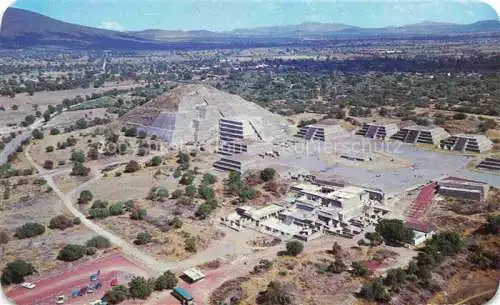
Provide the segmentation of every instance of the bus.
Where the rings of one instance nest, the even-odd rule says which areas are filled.
[[[190,305],[194,304],[193,302],[194,298],[188,292],[182,288],[178,287],[175,287],[172,292],[173,296],[180,300],[182,305]]]

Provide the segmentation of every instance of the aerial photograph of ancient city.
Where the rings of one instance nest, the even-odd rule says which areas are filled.
[[[0,305],[113,305],[442,305],[500,305],[500,20],[495,8],[479,1],[259,0],[19,0],[4,9],[0,35]]]

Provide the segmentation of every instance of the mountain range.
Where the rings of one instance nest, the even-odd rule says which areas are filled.
[[[465,25],[448,23],[427,22],[397,27],[371,28],[364,28],[343,24],[307,22],[297,25],[262,27],[246,29],[237,29],[225,32],[214,32],[202,30],[194,31],[178,31],[155,29],[150,29],[139,31],[121,32],[95,28],[63,22],[34,12],[10,7],[4,14],[0,34],[0,48],[14,48],[55,46],[67,48],[122,49],[200,48],[215,47],[267,46],[287,44],[306,44],[312,41],[326,41],[334,39],[359,39],[443,36],[470,35],[500,35],[500,22],[496,20],[487,20]]]

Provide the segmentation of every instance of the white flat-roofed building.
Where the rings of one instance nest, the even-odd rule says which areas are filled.
[[[391,139],[398,140],[408,143],[417,144],[415,143],[426,144],[439,145],[442,140],[450,136],[449,133],[444,130],[444,128],[436,126],[423,126],[415,125],[413,126],[405,127],[400,129],[397,133],[392,136]]]
[[[441,141],[440,147],[444,149],[462,152],[467,152],[482,153],[491,150],[493,144],[485,135],[471,134],[458,134],[447,138]]]
[[[206,277],[206,275],[198,268],[194,267],[183,271],[183,275],[192,283],[199,281]]]

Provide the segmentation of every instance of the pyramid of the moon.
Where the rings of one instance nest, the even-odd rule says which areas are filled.
[[[252,140],[270,142],[277,138],[289,137],[296,133],[296,128],[288,123],[284,118],[238,96],[221,91],[209,86],[199,85],[184,85],[175,88],[151,101],[128,112],[120,119],[123,124],[137,127],[138,130],[144,130],[150,135],[154,134],[173,145],[180,145],[191,142],[196,142],[201,144],[218,140],[221,119],[225,119],[242,121],[249,127],[244,138]]]

